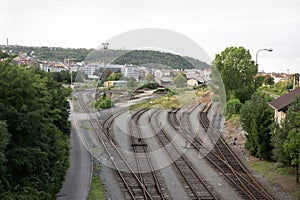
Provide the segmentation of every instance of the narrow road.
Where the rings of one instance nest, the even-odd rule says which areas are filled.
[[[76,120],[72,120],[72,130],[70,136],[70,166],[67,172],[63,186],[60,191],[57,195],[57,200],[82,200],[87,199],[87,195],[88,195],[91,176],[92,164],[90,155],[79,138],[78,133],[74,125],[75,121]],[[71,104],[71,117],[73,118],[72,108]]]

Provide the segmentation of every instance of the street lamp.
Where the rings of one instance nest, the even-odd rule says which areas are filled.
[[[269,49],[263,48],[265,49],[259,49],[256,53],[256,58],[255,63],[257,67],[258,56],[259,52],[264,51],[272,52],[273,51],[270,47]],[[256,77],[255,75],[254,82],[254,91],[256,91]]]
[[[104,67],[103,72],[103,74],[106,69],[105,56],[105,51],[108,49],[109,43],[107,42],[103,43],[102,42],[103,48],[103,63]]]
[[[109,43],[107,42],[103,43],[102,43],[104,51],[108,49]],[[104,61],[105,63],[105,60]]]
[[[103,63],[104,67],[103,65],[103,70],[102,74],[100,78],[100,81],[103,79],[104,73],[106,69],[105,56],[105,52],[108,48],[109,44],[108,42],[104,42],[106,43],[102,43],[103,47]],[[104,88],[103,95],[105,95],[106,94],[105,89],[105,85]],[[103,83],[104,85],[104,80]]]
[[[258,55],[260,51],[267,51],[272,52],[273,51],[270,47],[270,49],[263,48],[265,49],[261,49],[256,52],[256,60],[255,64],[257,65]]]

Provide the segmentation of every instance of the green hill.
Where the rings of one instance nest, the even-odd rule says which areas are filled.
[[[168,66],[175,69],[182,69],[180,68],[187,69],[193,69],[194,67],[192,64],[182,57],[178,55],[156,51],[144,50],[134,50],[126,53],[122,55],[115,60],[114,59],[113,64],[126,64],[141,65],[146,64],[155,63]]]
[[[127,64],[140,65],[147,66],[153,68],[163,68],[186,69],[204,69],[210,66],[206,63],[191,57],[184,57],[174,54],[148,50],[119,50],[109,49],[105,50],[105,54],[103,49],[97,49],[99,50],[80,48],[81,49],[72,48],[50,47],[33,47],[14,45],[11,46],[7,49],[4,45],[0,45],[0,49],[5,49],[13,53],[17,54],[22,53],[26,53],[29,57],[34,55],[37,60],[49,60],[62,61],[65,59],[71,59],[76,62],[83,61],[87,63],[103,62],[104,58],[106,63],[119,64]]]

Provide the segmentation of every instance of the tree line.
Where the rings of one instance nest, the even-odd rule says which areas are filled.
[[[77,62],[84,61],[87,63],[96,63],[94,62],[104,63],[102,62],[117,64],[125,64],[144,65],[148,67],[155,68],[162,68],[169,67],[177,69],[189,69],[194,68],[202,70],[209,67],[207,63],[191,57],[185,56],[181,56],[169,53],[165,53],[157,51],[145,50],[136,50],[108,49],[104,50],[100,48],[98,49],[74,48],[48,47],[45,46],[41,47],[33,47],[14,45],[7,47],[3,45],[0,45],[0,48],[11,52],[12,53],[19,54],[20,52],[25,53],[29,56],[33,57],[38,60],[61,61],[66,59],[70,59],[70,62]]]
[[[256,77],[258,69],[258,65],[252,60],[250,52],[243,47],[229,47],[216,56],[212,64],[213,79],[217,71],[219,73],[225,88],[226,98],[226,112],[227,117],[237,114],[239,114],[241,123],[243,128],[247,133],[246,138],[245,148],[249,150],[250,154],[261,159],[280,162],[284,165],[292,165],[296,167],[296,172],[297,182],[299,182],[298,175],[300,160],[300,96],[290,105],[285,118],[280,124],[276,123],[274,119],[274,110],[268,104],[273,98],[267,93],[257,88],[264,84],[270,86],[274,85],[274,81],[270,76],[262,77]],[[285,91],[290,88],[285,85]],[[214,92],[219,92],[216,88]]]
[[[169,66],[169,68],[178,69],[193,69],[197,67],[207,68],[209,66],[204,62],[202,62],[192,58],[188,57],[185,57],[189,59],[186,59],[181,56],[169,53],[147,50],[134,50],[126,53],[122,55],[115,59],[112,63],[115,64],[126,64],[141,65],[155,63],[167,66]]]
[[[69,144],[68,140],[70,131],[70,124],[68,120],[69,114],[69,105],[67,99],[71,92],[62,86],[62,83],[55,81],[51,75],[36,68],[27,68],[26,66],[12,65],[11,61],[13,57],[7,57],[7,55],[0,55],[3,57],[0,62],[0,199],[55,199],[55,196],[60,189],[67,169],[69,165],[68,154],[69,156]]]

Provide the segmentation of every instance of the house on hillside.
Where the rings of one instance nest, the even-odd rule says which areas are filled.
[[[269,105],[275,110],[275,114],[274,117],[277,123],[279,123],[285,118],[286,114],[287,111],[290,104],[294,101],[295,101],[297,96],[300,95],[300,87],[297,88],[286,94],[270,102]]]

